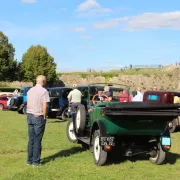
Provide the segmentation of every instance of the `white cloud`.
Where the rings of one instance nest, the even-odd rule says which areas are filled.
[[[100,8],[99,2],[98,4],[96,1],[97,0],[86,0],[85,2],[81,3],[78,7],[78,11],[84,11],[94,8]]]
[[[159,13],[155,12],[145,13],[135,16],[124,17],[120,18],[112,19],[102,22],[96,23],[94,24],[94,28],[104,29],[108,28],[112,28],[117,27],[120,23],[124,22],[125,28],[125,30],[130,31],[149,29],[150,29],[169,28],[175,30],[179,30],[180,28],[180,11],[175,11],[173,12],[169,12]]]
[[[130,30],[148,29],[152,29],[167,28],[176,29],[180,29],[180,11],[174,11],[176,12],[172,12],[156,13],[146,13],[136,16],[132,17],[132,19],[131,20],[127,22],[127,28]]]
[[[77,27],[79,28],[75,28],[74,31],[77,32],[81,32],[79,33],[84,32],[87,30],[83,27]]]
[[[81,36],[81,39],[86,40],[91,40],[93,38],[89,36]]]
[[[82,3],[78,6],[77,11],[79,16],[93,16],[100,15],[112,12],[112,9],[107,8],[103,8],[96,0],[86,0],[86,1]]]
[[[98,29],[102,29],[113,28],[119,25],[120,22],[127,21],[128,19],[128,17],[123,17],[125,18],[116,18],[112,19],[102,22],[96,23],[94,24],[94,28]]]
[[[23,3],[36,3],[38,1],[36,0],[22,0]]]

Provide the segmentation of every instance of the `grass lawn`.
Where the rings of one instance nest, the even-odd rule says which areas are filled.
[[[172,146],[171,151],[168,155],[166,164],[158,166],[150,163],[148,159],[143,159],[139,157],[135,157],[127,159],[123,159],[114,163],[101,167],[94,165],[92,152],[86,151],[82,151],[81,146],[77,144],[73,144],[69,142],[66,136],[66,126],[67,122],[57,122],[54,120],[47,120],[46,130],[44,135],[43,142],[42,160],[46,163],[41,167],[37,167],[27,166],[26,163],[27,132],[26,115],[20,115],[16,112],[2,111],[4,112],[0,112],[0,179],[8,180],[10,179],[14,180],[18,179],[27,180],[57,180],[61,179],[68,180],[109,180],[160,180],[168,179],[175,180],[180,180],[180,132],[172,134]]]

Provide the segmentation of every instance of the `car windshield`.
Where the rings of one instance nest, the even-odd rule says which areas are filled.
[[[116,84],[112,84],[100,83],[96,83],[98,84],[93,84],[89,85],[89,99],[90,101],[103,102],[107,102],[105,101],[111,102],[116,101],[114,102],[124,101],[122,102],[129,101],[130,92],[129,87],[125,86],[126,85]]]
[[[20,90],[20,94],[24,96],[27,96],[27,93],[31,87],[25,87]]]

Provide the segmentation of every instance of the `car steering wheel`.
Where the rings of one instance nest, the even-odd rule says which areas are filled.
[[[92,101],[93,105],[98,104],[96,103],[100,101],[96,101],[94,100],[96,96],[99,96],[104,97],[108,99],[107,101],[109,102],[110,101],[108,96],[104,94],[98,95],[100,94],[95,94],[92,99]]]

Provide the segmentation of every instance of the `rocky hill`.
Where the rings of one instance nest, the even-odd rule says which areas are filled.
[[[79,72],[63,73],[59,73],[58,76],[62,83],[66,85],[66,86],[70,86],[75,83],[79,85],[86,85],[90,83],[113,83],[124,84],[129,86],[134,89],[138,86],[140,86],[141,87],[143,91],[150,89],[155,85],[159,88],[157,89],[166,90],[175,90],[180,91],[180,66],[167,66],[162,68],[156,69],[131,69],[124,71],[120,71],[98,72]],[[18,87],[29,86],[33,84],[29,82],[11,82],[13,83],[5,82],[0,82],[0,86],[5,86]]]
[[[127,70],[122,72],[120,71],[116,71],[100,73],[60,73],[59,75],[59,79],[64,82],[65,86],[70,86],[74,83],[76,83],[79,85],[85,85],[91,83],[98,83],[96,82],[102,83],[106,82],[113,83],[124,84],[129,86],[133,88],[140,86],[144,91],[150,89],[155,85],[159,88],[157,89],[166,90],[179,90],[180,92],[180,67],[176,66],[168,66],[160,69],[137,69]]]

